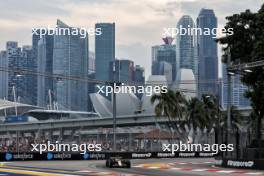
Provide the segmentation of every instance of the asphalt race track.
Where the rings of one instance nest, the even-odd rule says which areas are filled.
[[[264,171],[250,170],[241,169],[221,168],[214,166],[214,159],[210,158],[181,158],[177,159],[158,159],[132,160],[132,168],[129,169],[117,168],[110,169],[105,167],[105,161],[53,161],[11,162],[5,162],[1,163],[0,168],[0,175],[47,175],[45,176],[54,175],[85,175],[96,176],[100,175],[105,176],[137,176],[141,175],[158,176],[173,176],[177,175],[190,176],[196,176],[212,175],[216,176],[221,175],[241,176],[260,175],[264,176]]]

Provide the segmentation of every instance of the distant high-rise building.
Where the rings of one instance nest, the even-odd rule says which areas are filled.
[[[163,40],[165,44],[161,45],[153,46],[152,49],[152,64],[163,61],[170,63],[172,67],[172,80],[174,81],[176,78],[176,46],[172,44],[173,40],[173,38],[169,37],[164,37]],[[153,74],[154,73],[158,71],[152,70],[152,76]],[[151,67],[154,68],[156,67]]]
[[[93,52],[89,52],[89,61],[88,76],[89,78],[94,80],[95,78],[95,53]],[[95,84],[93,83],[89,83],[88,86],[88,95],[94,93],[95,93]],[[89,112],[94,111],[91,99],[90,100],[90,95],[88,98],[88,110]]]
[[[197,35],[198,51],[198,88],[199,96],[200,96],[205,93],[208,93],[216,95],[219,93],[218,76],[218,61],[217,48],[217,44],[215,40],[216,36],[214,33],[210,32],[211,33],[208,35],[203,35],[205,34]],[[217,19],[215,15],[213,10],[209,9],[202,9],[199,14],[199,15],[197,19],[197,28],[201,28],[204,32],[205,29],[210,29],[210,31],[211,31],[215,28],[217,28]]]
[[[101,35],[96,35],[95,38],[95,66],[96,74],[95,76],[97,80],[107,81],[111,78],[109,78],[110,67],[109,69],[110,63],[110,62],[115,60],[115,23],[97,23],[95,26],[96,29],[101,29]]]
[[[95,73],[95,53],[91,52],[89,52],[89,70],[88,68],[89,73]]]
[[[152,63],[152,75],[165,75],[167,80],[167,81],[171,83],[172,81],[172,65],[169,63],[165,61],[156,61]]]
[[[135,82],[144,84],[145,82],[145,72],[144,68],[139,65],[136,65],[135,67],[134,80]]]
[[[110,74],[110,80],[114,80],[119,82],[130,83],[134,80],[134,62],[130,60],[117,60],[110,62],[110,69],[111,67],[110,71],[109,76]]]
[[[158,61],[157,60],[157,55],[159,48],[160,50],[160,45],[155,45],[157,46],[152,46],[151,51],[152,62]]]
[[[35,32],[32,36],[32,48],[30,62],[29,60],[30,64],[28,65],[28,69],[29,69],[36,72],[38,68],[38,59],[37,61],[38,53],[38,41],[40,40],[40,36],[39,34],[40,30],[39,29],[36,35]],[[32,104],[37,105],[38,97],[38,84],[37,86],[38,80],[38,76],[36,75],[27,75],[27,78],[31,85],[31,86]]]
[[[179,69],[192,69],[192,70],[196,78],[197,76],[198,70],[196,42],[195,37],[196,39],[196,35],[187,33],[183,35],[179,34],[176,37],[176,59],[177,71],[179,71]],[[177,25],[177,28],[180,29],[180,28],[189,29],[194,28],[195,26],[193,19],[189,16],[187,15],[183,15],[185,16],[182,16]]]
[[[34,83],[35,79],[32,79],[32,74],[28,74],[22,71],[18,70],[23,69],[34,71],[34,69],[32,69],[32,65],[34,65],[33,57],[32,46],[23,46],[22,49],[18,47],[18,43],[14,41],[8,41],[6,44],[6,51],[2,52],[2,54],[1,59],[6,58],[2,61],[1,65],[14,72],[4,73],[3,71],[1,75],[3,82],[2,81],[3,86],[3,90],[5,95],[4,97],[11,101],[19,101],[19,102],[33,105],[37,105],[36,104],[37,97],[35,95],[36,87],[36,83]]]
[[[26,94],[26,98],[24,98],[24,103],[35,105],[37,104],[37,79],[37,75],[29,74],[25,74],[27,75],[22,75],[26,81],[26,88],[25,92]],[[37,60],[33,57],[33,53],[32,46],[23,46],[22,49],[22,61],[25,62],[26,65],[23,67],[25,68],[32,71],[36,71],[36,65],[35,67],[36,61]]]
[[[28,88],[30,81],[30,80],[27,75],[18,71],[16,72],[9,72],[8,75],[8,100],[13,101],[18,101],[23,103],[32,104],[33,104],[32,100],[33,98],[31,94],[29,92],[29,88]],[[8,62],[8,70],[10,70],[29,69],[27,65],[30,65],[30,60],[32,56],[31,53],[31,47],[27,46],[22,48],[24,49],[22,51],[20,47],[18,47],[18,43],[13,41],[8,41],[6,44],[6,55]]]
[[[250,101],[249,99],[245,97],[245,94],[248,89],[248,87],[241,82],[241,78],[240,75],[236,75],[232,78],[231,91],[232,89],[231,96],[231,101],[232,105],[238,107],[238,108],[245,107],[250,107]],[[225,109],[227,108],[228,100],[228,86],[227,73],[227,69],[226,64],[223,64],[222,69],[223,76],[221,84],[221,106]]]
[[[8,72],[2,71],[0,71],[0,99],[2,99],[6,98],[7,100],[8,94]],[[8,64],[7,55],[6,51],[1,51],[0,54],[0,67],[8,69],[6,68],[8,68]]]
[[[88,74],[88,37],[82,39],[80,35],[74,35],[70,34],[62,35],[56,34],[58,35],[54,35],[53,65],[53,74],[61,74],[67,76],[76,76],[84,78],[87,78]],[[87,111],[88,107],[88,87],[87,82],[81,81],[67,80],[63,80],[58,79],[53,84],[55,92],[55,100],[57,101],[59,109],[73,110],[80,111]],[[67,29],[72,31],[72,28],[65,24],[61,21],[57,19],[57,27]]]
[[[52,74],[53,72],[53,50],[54,44],[53,46],[54,37],[51,35],[44,35],[38,42],[38,52],[37,50],[38,56],[37,55],[38,65],[38,72],[43,73]],[[41,107],[48,107],[46,106],[50,103],[49,100],[49,96],[52,97],[54,91],[53,86],[53,80],[51,77],[47,77],[39,75],[38,76],[38,89],[37,100],[37,105]]]

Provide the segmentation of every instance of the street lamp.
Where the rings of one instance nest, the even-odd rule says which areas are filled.
[[[242,70],[247,73],[252,73],[253,71],[249,69],[244,69],[246,70]]]
[[[230,76],[234,76],[236,74],[234,72],[228,71],[227,75],[228,74]]]
[[[230,138],[231,124],[231,98],[232,90],[231,85],[232,81],[231,80],[231,76],[235,74],[235,73],[228,70],[227,77],[228,88],[227,97],[228,104],[227,105],[227,132],[226,139],[226,143],[227,145]],[[228,68],[230,67],[231,63],[231,54],[230,47],[228,47],[228,53],[227,64]],[[229,154],[228,152],[227,155]]]

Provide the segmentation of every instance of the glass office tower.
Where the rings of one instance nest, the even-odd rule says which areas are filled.
[[[111,78],[109,77],[110,67],[110,62],[115,60],[115,23],[97,23],[95,26],[96,29],[101,29],[101,35],[96,35],[95,38],[95,59],[96,73],[95,78],[98,80],[107,81]]]
[[[38,72],[50,74],[54,73],[53,72],[53,49],[54,45],[53,44],[54,39],[53,35],[45,35],[39,40],[38,45],[38,68]],[[38,75],[38,98],[37,105],[41,107],[48,107],[46,106],[50,103],[49,100],[49,96],[50,96],[53,97],[53,91],[54,93],[53,84],[53,79],[49,77]],[[50,110],[53,107],[49,107]],[[50,91],[50,95],[49,95],[49,91]]]
[[[176,37],[176,50],[177,56],[176,54],[177,71],[179,71],[179,69],[192,69],[193,73],[197,79],[198,69],[197,55],[196,44],[196,39],[195,41],[196,36],[195,33],[191,34],[187,33],[183,35],[178,34]],[[179,29],[181,28],[188,29],[194,28],[195,26],[193,19],[188,15],[183,15],[185,16],[182,16],[177,25],[177,28]]]
[[[54,40],[53,63],[53,74],[61,74],[67,76],[75,76],[80,77],[86,79],[88,75],[88,37],[83,38],[79,35],[66,34],[64,35],[54,35]],[[58,79],[54,81],[55,98],[58,104],[59,109],[63,109],[79,111],[87,111],[88,107],[88,87],[87,82],[83,81],[66,80]],[[72,28],[62,22],[63,21],[57,20],[57,28],[64,28],[72,30]]]
[[[237,107],[239,108],[248,107],[252,106],[250,105],[250,101],[249,99],[245,97],[245,94],[248,89],[248,87],[241,82],[241,76],[239,75],[234,75],[232,78],[231,83],[232,81],[231,88],[231,99],[232,105]],[[227,71],[226,67],[227,68],[226,64],[223,64],[222,68],[223,72],[223,76],[221,84],[221,96],[222,94],[221,100],[221,104],[224,109],[226,109],[228,104],[228,88]]]
[[[170,64],[171,64],[172,70],[172,78],[170,78],[174,81],[176,78],[177,67],[176,62],[176,46],[172,44],[173,40],[173,38],[169,37],[165,37],[164,39],[163,37],[164,44],[162,45],[157,45],[152,47],[152,75],[156,74],[156,73],[160,71],[154,69],[159,67],[157,67],[158,62],[163,63],[161,62],[166,62]]]
[[[215,35],[211,32],[210,31],[210,35],[197,35],[198,49],[198,82],[199,96],[206,93],[207,94],[211,94],[218,95],[219,90],[218,77],[218,61],[217,50],[216,35]],[[198,18],[197,19],[197,28],[201,28],[203,31],[205,28],[209,28],[212,31],[213,28],[217,28],[217,19],[215,15],[213,10],[209,9],[202,9],[199,14]]]

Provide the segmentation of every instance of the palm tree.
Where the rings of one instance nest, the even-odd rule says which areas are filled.
[[[215,128],[219,118],[219,113],[220,111],[215,98],[211,98],[214,96],[210,95],[203,95],[201,99],[201,100],[195,97],[196,98],[191,98],[186,104],[186,114],[184,124],[188,126],[188,128],[193,130],[193,138],[195,137],[195,133],[198,129],[202,131],[206,129],[207,140],[209,138],[208,134]]]
[[[185,106],[185,99],[181,92],[175,92],[169,89],[167,93],[156,94],[151,97],[151,104],[154,105],[155,103],[155,113],[157,117],[166,117],[169,119],[169,123],[168,125],[178,131],[176,121],[182,119],[184,111]]]
[[[206,128],[211,130],[215,122],[217,115],[218,111],[218,107],[216,106],[215,101],[210,100],[203,95],[202,100],[195,98],[191,98],[190,100],[186,100],[183,94],[179,91],[175,92],[169,89],[167,93],[156,94],[151,97],[151,102],[155,107],[155,113],[157,117],[167,117],[169,121],[168,126],[173,129],[180,133],[179,130],[180,129],[186,133],[189,133],[192,128],[194,132],[198,129],[202,130]],[[188,138],[188,134],[185,134],[184,137]],[[187,127],[189,132],[186,132],[186,127]]]
[[[206,124],[208,131],[210,131],[215,127],[219,125],[221,116],[221,111],[216,98],[214,95],[205,94],[203,95],[202,96],[202,101],[204,105],[204,109],[205,117],[207,121],[207,124]]]
[[[198,129],[202,131],[203,129],[207,127],[208,122],[205,113],[204,102],[199,99],[195,97],[186,102],[186,110],[185,119],[182,124],[182,127],[187,126],[189,131],[189,136],[191,136],[194,141],[196,137],[196,133]]]
[[[187,105],[185,120],[186,125],[188,125],[188,127],[193,128],[196,132],[197,128],[198,128],[202,129],[206,127],[206,121],[204,109],[204,105],[202,101],[195,97],[196,98],[192,98],[188,101],[187,102],[186,107]]]

